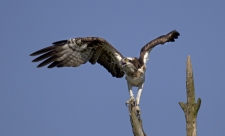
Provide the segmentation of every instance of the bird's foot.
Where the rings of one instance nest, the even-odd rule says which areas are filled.
[[[126,102],[126,106],[128,106],[130,102],[134,101],[133,102],[135,101],[134,96],[131,96],[129,100],[127,101]]]

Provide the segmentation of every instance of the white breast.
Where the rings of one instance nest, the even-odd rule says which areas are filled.
[[[135,77],[135,78],[128,75],[126,75],[126,80],[133,86],[137,86],[135,87],[142,85],[144,83],[145,79],[145,74],[142,75],[138,77]]]

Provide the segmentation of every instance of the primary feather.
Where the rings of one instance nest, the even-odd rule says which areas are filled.
[[[45,60],[36,67],[42,67],[48,65],[48,68],[59,67],[77,67],[89,61],[92,64],[98,63],[107,69],[112,75],[113,76],[119,78],[123,77],[124,73],[121,67],[119,62],[123,57],[114,47],[105,40],[103,38],[93,37],[87,37],[83,38],[76,38],[54,42],[52,46],[47,47],[30,54],[30,56],[34,56],[41,55],[32,61],[35,62]]]

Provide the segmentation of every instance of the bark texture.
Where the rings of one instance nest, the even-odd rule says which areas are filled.
[[[181,107],[184,112],[186,120],[186,128],[187,136],[197,136],[196,122],[197,114],[199,110],[201,104],[201,100],[199,97],[197,103],[195,103],[195,95],[194,82],[192,66],[190,58],[190,56],[189,55],[187,59],[186,76],[186,83],[187,99],[187,103],[181,102],[179,102],[180,107]]]
[[[130,119],[131,124],[132,128],[132,129],[134,136],[147,136],[144,132],[143,128],[142,123],[141,115],[139,113],[141,112],[137,112],[135,105],[135,101],[134,100],[130,100],[132,101],[129,101],[129,105],[128,107]]]

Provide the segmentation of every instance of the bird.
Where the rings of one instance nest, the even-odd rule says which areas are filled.
[[[174,42],[180,35],[178,31],[174,30],[164,35],[162,35],[149,42],[141,48],[139,57],[125,57],[113,46],[109,42],[102,38],[98,37],[79,37],[66,40],[62,40],[52,43],[52,45],[39,50],[29,55],[32,56],[39,56],[31,62],[37,62],[42,61],[37,67],[39,68],[48,65],[48,68],[61,67],[77,67],[88,62],[94,65],[94,64],[98,63],[106,69],[110,74],[111,72],[112,77],[121,78],[125,76],[127,82],[128,90],[130,97],[127,103],[132,100],[135,100],[136,107],[137,111],[140,111],[139,105],[140,99],[142,93],[145,80],[146,66],[150,53],[153,48],[158,45],[162,45],[168,42]],[[138,89],[136,99],[134,99],[134,95],[131,87],[137,87]]]

